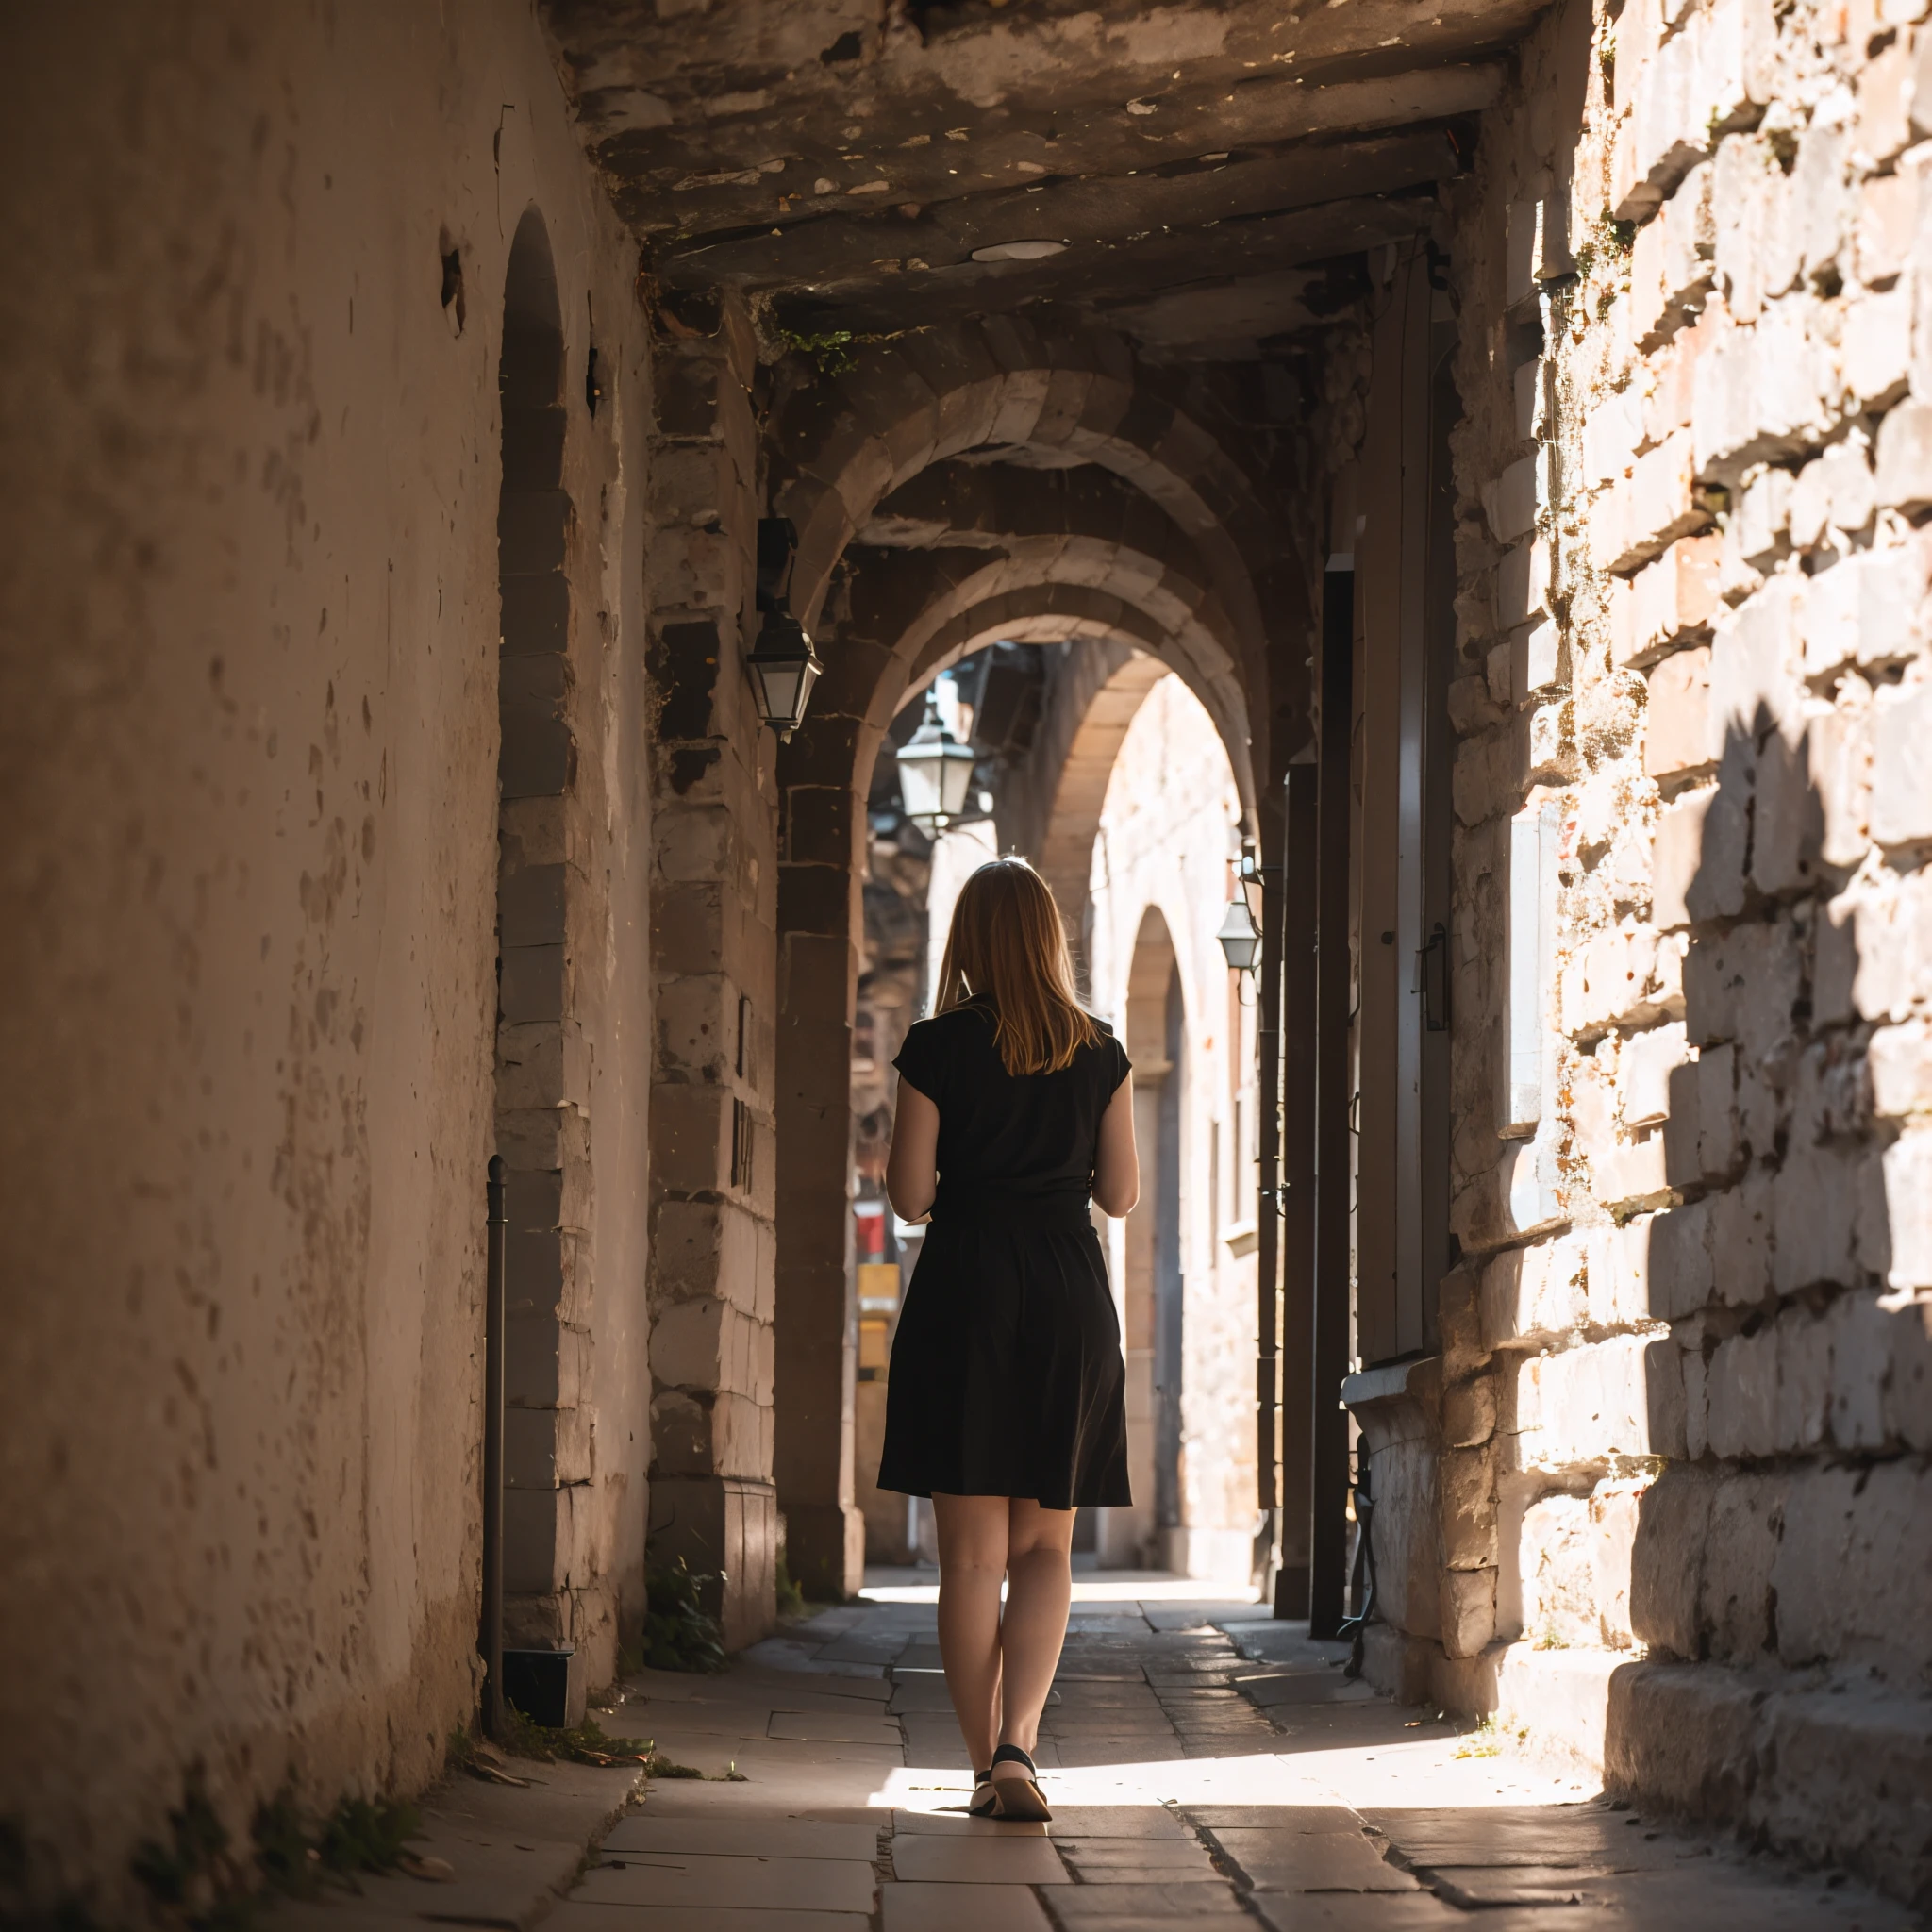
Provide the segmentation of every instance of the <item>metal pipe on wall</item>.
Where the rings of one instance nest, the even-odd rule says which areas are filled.
[[[1278,854],[1265,849],[1259,871],[1262,895],[1262,940],[1257,988],[1257,1508],[1266,1520],[1268,1567],[1279,1574],[1281,1524],[1277,1484],[1279,1356],[1279,1029],[1281,964],[1280,924],[1281,874]],[[1262,1585],[1272,1595],[1275,1576],[1263,1574]],[[1274,844],[1272,825],[1263,834]]]
[[[1273,1607],[1277,1618],[1301,1620],[1308,1615],[1310,1492],[1309,1480],[1315,1211],[1316,939],[1318,896],[1317,768],[1310,746],[1307,762],[1291,764],[1284,774],[1286,838],[1276,924],[1280,953],[1281,1130],[1279,1155],[1281,1287],[1279,1407],[1281,1544]]]
[[[504,1607],[503,1561],[505,1361],[507,1234],[505,1163],[499,1154],[489,1161],[487,1191],[487,1240],[481,1613],[479,1646],[486,1667],[482,1719],[487,1736],[500,1738],[505,1730],[502,1682]]]
[[[1352,553],[1346,565],[1324,572],[1321,652],[1319,756],[1317,774],[1317,909],[1314,1155],[1316,1171],[1311,1345],[1309,1606],[1310,1635],[1334,1637],[1345,1614],[1348,1419],[1339,1398],[1350,1357],[1351,1289],[1349,1099],[1350,914],[1350,835],[1355,578]]]

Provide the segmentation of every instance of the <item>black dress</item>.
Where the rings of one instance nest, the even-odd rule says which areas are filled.
[[[1032,1498],[1048,1508],[1129,1505],[1121,1334],[1089,1205],[1101,1117],[1130,1066],[1109,1029],[1059,1074],[1010,1076],[1000,1058],[989,1011],[970,1005],[912,1026],[894,1063],[904,1079],[939,1108],[938,1196],[893,1341],[879,1487],[909,1494],[973,1494]]]

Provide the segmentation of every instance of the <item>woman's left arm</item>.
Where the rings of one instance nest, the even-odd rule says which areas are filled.
[[[902,1221],[911,1223],[923,1219],[930,1210],[937,1192],[936,1155],[940,1118],[937,1104],[901,1077],[898,1086],[892,1139],[888,1159],[886,1183],[889,1201]]]
[[[1133,1108],[1131,1072],[1120,1083],[1102,1117],[1098,1134],[1092,1191],[1093,1202],[1110,1218],[1123,1218],[1135,1208],[1141,1191]]]

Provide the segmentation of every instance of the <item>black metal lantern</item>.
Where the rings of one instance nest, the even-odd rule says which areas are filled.
[[[917,733],[896,755],[902,803],[908,819],[931,837],[964,814],[977,757],[972,748],[954,739],[941,721],[935,693],[928,691],[924,716]]]
[[[1230,970],[1247,973],[1254,971],[1261,951],[1262,934],[1255,919],[1245,893],[1238,890],[1228,905],[1224,919],[1216,936]]]
[[[804,718],[811,689],[824,668],[803,625],[784,608],[768,609],[754,649],[745,663],[754,684],[758,708],[764,721],[786,741]]]

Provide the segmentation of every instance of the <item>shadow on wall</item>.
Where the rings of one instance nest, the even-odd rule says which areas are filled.
[[[1648,1660],[1611,1671],[1605,1717],[1605,1782],[1799,1850],[1849,1862],[1905,1897],[1926,1887],[1932,1670],[1932,1372],[1923,1303],[1932,1135],[1903,1124],[1925,1100],[1931,1055],[1923,1027],[1884,1024],[1907,1012],[1924,955],[1908,913],[1924,895],[1924,873],[1857,864],[1887,829],[1860,773],[1864,736],[1887,703],[1801,717],[1793,690],[1781,724],[1759,698],[1748,727],[1714,708],[1725,692],[1782,680],[1781,640],[1740,619],[1711,646],[1712,724],[1724,727],[1721,755],[1666,802],[1657,833],[1653,919],[1682,946],[1683,1021],[1622,1039],[1616,1078],[1625,1125],[1646,1120],[1661,1145],[1661,1187],[1677,1200],[1605,1233],[1589,1267],[1607,1266],[1633,1319],[1670,1322],[1670,1337],[1629,1337],[1641,1357],[1649,1452],[1589,1498],[1598,1615],[1648,1649]],[[1571,1426],[1592,1427],[1579,1389]]]

